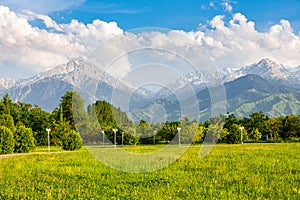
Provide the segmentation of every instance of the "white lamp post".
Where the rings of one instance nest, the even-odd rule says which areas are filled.
[[[104,131],[100,131],[102,132],[102,136],[103,148],[105,144],[105,132]]]
[[[180,136],[181,127],[177,127],[178,133],[178,139],[179,147],[181,145]]]
[[[46,130],[48,134],[48,154],[50,151],[50,133],[51,129],[49,128],[46,129]]]
[[[114,145],[116,149],[116,143],[117,145],[116,138],[116,132],[119,130],[115,128],[112,129],[112,130],[114,133]]]
[[[243,144],[243,133],[244,127],[242,126],[240,127],[239,128],[241,132],[241,144]]]

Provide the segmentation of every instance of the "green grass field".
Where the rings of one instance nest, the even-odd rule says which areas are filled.
[[[57,148],[53,150],[57,153],[49,154],[33,154],[0,159],[0,199],[189,199],[300,199],[300,143],[284,143],[280,144],[254,144],[232,145],[217,145],[205,158],[198,158],[200,146],[194,146],[188,149],[182,157],[168,167],[161,170],[148,173],[128,173],[112,169],[104,165],[93,157],[86,149],[74,152],[60,152]],[[139,146],[126,148],[130,151],[137,152],[151,151],[162,146]],[[45,152],[48,148],[36,149]]]

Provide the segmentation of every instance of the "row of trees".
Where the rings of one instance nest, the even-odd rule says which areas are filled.
[[[102,137],[104,132],[106,137],[105,142],[114,141],[113,127],[118,129],[116,139],[118,144],[122,143],[132,145],[136,144],[176,143],[180,142],[185,143],[195,143],[202,142],[204,138],[213,143],[227,143],[256,142],[260,140],[276,141],[283,140],[291,140],[300,138],[300,117],[295,115],[282,116],[278,117],[269,117],[260,112],[254,112],[248,117],[239,118],[231,114],[221,115],[204,122],[190,121],[187,117],[180,121],[151,124],[143,119],[138,123],[134,123],[127,117],[126,113],[104,101],[97,101],[89,106],[85,109],[84,102],[78,93],[69,90],[61,99],[59,106],[51,113],[44,111],[37,105],[32,105],[20,102],[15,103],[5,94],[0,102],[0,154],[15,152],[28,152],[35,146],[42,146],[47,144],[47,135],[46,128],[51,128],[51,144],[61,146],[67,150],[81,149],[82,143],[103,143]],[[178,132],[178,127],[180,127],[180,139]]]
[[[195,121],[190,121],[187,117],[180,121],[151,124],[144,120],[141,120],[139,124],[133,123],[127,118],[126,114],[115,108],[107,102],[99,101],[88,107],[88,116],[92,117],[92,111],[96,115],[102,129],[93,131],[100,136],[103,129],[110,140],[113,141],[112,127],[118,127],[117,142],[121,144],[121,134],[126,135],[123,139],[125,144],[139,143],[143,144],[164,143],[173,142],[175,143],[179,141],[178,134],[178,127],[181,127],[181,133],[180,138],[181,142],[192,143],[202,142],[204,138],[213,143],[227,143],[232,144],[244,142],[252,142],[265,141],[274,142],[282,140],[299,140],[300,136],[300,116],[295,115],[291,115],[275,117],[269,117],[262,112],[254,112],[247,117],[238,118],[233,114],[229,114],[217,116],[207,121],[199,123]]]
[[[222,134],[220,137],[221,141],[229,143],[239,143],[241,140],[241,131],[242,133],[242,140],[249,141],[257,142],[259,140],[273,141],[286,140],[299,140],[300,136],[300,117],[296,115],[291,115],[275,117],[270,117],[266,116],[263,112],[254,112],[248,117],[239,118],[231,114],[227,114],[224,118],[224,122]]]

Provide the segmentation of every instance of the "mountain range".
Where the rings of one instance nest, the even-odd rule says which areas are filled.
[[[86,105],[98,99],[110,102],[130,114],[131,118],[137,121],[142,118],[144,118],[152,121],[150,111],[160,113],[158,116],[166,115],[166,117],[158,117],[157,121],[172,120],[177,120],[180,116],[180,104],[183,104],[177,99],[177,95],[186,97],[184,105],[194,105],[190,97],[194,94],[188,94],[187,87],[192,87],[197,99],[201,113],[200,120],[209,118],[211,105],[210,90],[207,88],[214,89],[220,85],[224,85],[226,96],[226,110],[239,116],[248,116],[251,112],[262,111],[271,116],[291,114],[300,114],[300,66],[292,68],[288,68],[267,58],[251,65],[239,68],[225,68],[213,75],[218,76],[218,83],[205,80],[208,76],[203,72],[195,72],[183,75],[179,80],[171,84],[168,89],[164,88],[154,93],[151,91],[140,88],[135,88],[131,83],[119,80],[108,74],[102,70],[92,65],[81,60],[73,60],[66,64],[60,65],[54,68],[27,79],[14,79],[0,78],[0,95],[9,94],[13,101],[20,101],[33,104],[37,104],[42,108],[48,111],[53,111],[59,104],[60,98],[68,90],[77,89],[86,101]],[[129,105],[124,104],[124,99]]]

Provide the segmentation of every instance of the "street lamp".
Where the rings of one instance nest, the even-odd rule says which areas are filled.
[[[48,154],[50,151],[50,133],[51,129],[50,128],[46,128],[46,130],[48,134]]]
[[[179,147],[181,145],[180,136],[181,127],[177,127],[178,133],[178,139]]]
[[[103,138],[102,136],[103,148],[105,145],[105,132],[103,131],[101,131]]]
[[[243,144],[243,133],[244,127],[242,126],[240,127],[239,128],[241,132],[241,144]]]
[[[117,145],[116,138],[116,132],[119,130],[115,128],[112,129],[112,130],[114,133],[114,145],[116,149],[116,143]]]

